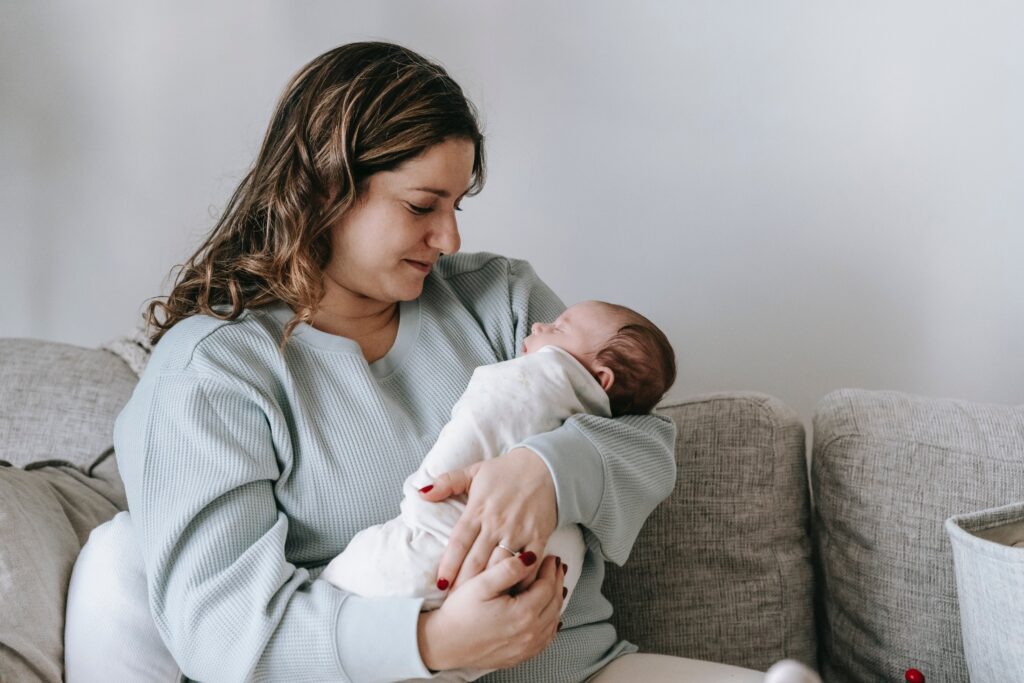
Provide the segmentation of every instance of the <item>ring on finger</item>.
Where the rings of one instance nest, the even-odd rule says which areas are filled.
[[[519,553],[513,550],[507,546],[499,542],[496,547],[503,549],[509,553],[514,557],[518,555]]]

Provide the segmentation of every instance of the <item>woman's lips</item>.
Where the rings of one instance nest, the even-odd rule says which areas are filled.
[[[425,273],[429,273],[431,269],[431,265],[426,263],[406,259],[404,261],[415,268],[421,272]]]

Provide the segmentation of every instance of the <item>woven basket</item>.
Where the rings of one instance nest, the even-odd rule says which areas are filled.
[[[1008,681],[1024,681],[1024,502],[951,517],[944,523],[952,545],[965,655],[972,683],[1004,683]]]

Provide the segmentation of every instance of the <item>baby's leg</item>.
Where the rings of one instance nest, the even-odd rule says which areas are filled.
[[[563,584],[568,590],[563,606],[563,612],[568,605],[580,577],[586,548],[583,539],[581,529],[578,525],[571,525],[557,528],[549,539],[545,549],[545,555],[555,555],[561,558],[568,568]]]
[[[423,609],[434,609],[442,603],[444,594],[436,586],[438,565],[445,546],[444,541],[421,529],[413,529],[400,517],[361,531],[354,536],[341,554],[335,557],[318,577],[344,590],[366,597],[425,597]]]

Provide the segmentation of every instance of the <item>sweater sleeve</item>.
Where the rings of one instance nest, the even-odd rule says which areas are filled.
[[[159,633],[185,675],[204,681],[274,680],[394,681],[430,675],[419,656],[416,631],[421,599],[366,599],[340,590],[322,580],[310,580],[309,571],[285,560],[289,519],[276,503],[274,488],[282,469],[273,437],[274,410],[257,392],[221,380],[184,372],[144,378],[115,425],[115,449],[125,480],[133,528],[146,567],[149,605]]]
[[[657,415],[630,415],[608,418],[579,413],[552,431],[532,436],[516,445],[529,448],[538,454],[551,472],[556,492],[559,526],[576,523],[588,528],[599,542],[603,556],[621,566],[626,560],[645,520],[659,503],[671,494],[677,478],[674,451],[677,430],[671,420]],[[534,322],[554,320],[566,307],[525,261],[510,261],[510,300],[514,325],[513,348],[520,349]]]

